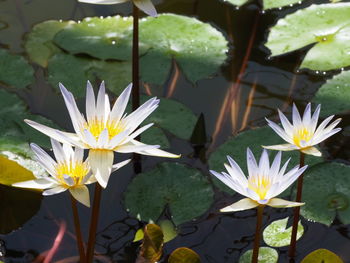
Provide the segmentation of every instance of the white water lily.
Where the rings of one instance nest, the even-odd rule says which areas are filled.
[[[319,104],[311,117],[311,103],[308,103],[305,110],[302,119],[294,103],[293,105],[292,115],[293,123],[292,125],[283,113],[279,109],[278,111],[283,129],[275,123],[267,119],[268,125],[282,138],[289,144],[284,144],[268,146],[263,146],[264,148],[269,149],[285,151],[298,150],[306,154],[317,156],[321,156],[323,154],[313,146],[318,144],[341,130],[341,128],[335,128],[341,120],[340,117],[328,125],[334,116],[334,115],[327,117],[317,128],[317,124],[321,107]]]
[[[229,156],[227,156],[230,165],[224,164],[228,172],[217,173],[217,172],[211,170],[210,172],[229,187],[235,191],[247,197],[220,210],[222,212],[226,212],[239,211],[254,208],[260,205],[266,205],[280,208],[300,206],[304,203],[293,202],[274,197],[276,197],[284,191],[304,172],[307,166],[300,167],[298,165],[285,174],[290,158],[280,169],[281,161],[281,152],[278,152],[271,166],[269,161],[268,152],[264,149],[258,165],[253,154],[249,148],[247,148],[247,155],[248,179],[244,174],[238,164]]]
[[[130,153],[134,152],[139,154],[173,158],[178,158],[179,155],[172,154],[158,149],[160,145],[147,145],[135,140],[142,132],[151,127],[153,123],[137,128],[158,106],[160,99],[151,98],[129,115],[124,113],[131,93],[132,85],[130,84],[120,95],[111,110],[109,98],[105,91],[105,86],[103,81],[101,85],[98,94],[96,103],[93,89],[89,81],[87,85],[86,104],[86,109],[87,121],[78,109],[73,96],[62,84],[59,84],[65,102],[71,118],[75,133],[69,133],[60,131],[29,120],[25,120],[29,125],[43,133],[59,141],[70,144],[77,147],[89,149],[89,161],[92,171],[100,185],[105,188],[107,185],[112,169],[114,157],[114,152],[125,153]]]
[[[154,17],[157,16],[157,12],[151,0],[78,0],[79,2],[92,4],[109,5],[123,3],[128,1],[132,1],[138,8],[147,14]]]
[[[31,144],[31,147],[35,155],[36,160],[50,175],[36,176],[37,179],[13,184],[13,186],[25,188],[42,189],[46,189],[42,194],[46,196],[60,193],[69,190],[73,197],[81,203],[89,207],[90,206],[89,191],[85,184],[92,183],[96,181],[91,172],[88,162],[83,160],[83,149],[77,148],[73,151],[72,147],[66,144],[61,145],[60,143],[52,139],[51,142],[56,161],[55,161],[41,148],[35,144]]]

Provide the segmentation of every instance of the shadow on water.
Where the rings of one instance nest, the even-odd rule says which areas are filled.
[[[290,113],[292,101],[303,106],[311,99],[318,88],[325,80],[325,76],[296,71],[306,50],[273,59],[269,58],[269,51],[263,46],[269,27],[275,23],[278,17],[315,2],[320,3],[326,1],[306,1],[302,4],[280,11],[260,12],[260,6],[253,3],[243,7],[238,10],[226,3],[216,0],[163,0],[157,7],[160,13],[169,12],[193,16],[216,27],[230,40],[229,58],[218,74],[209,79],[200,80],[194,85],[188,81],[178,68],[174,65],[170,77],[161,90],[157,87],[149,87],[145,90],[156,95],[171,94],[171,98],[178,99],[199,115],[203,113],[207,135],[213,138],[203,144],[212,152],[231,135],[252,127],[265,125],[265,117],[276,118],[276,107]],[[214,263],[237,262],[241,254],[252,247],[255,224],[255,210],[222,215],[217,210],[233,200],[238,200],[237,196],[232,197],[216,191],[215,202],[207,213],[196,220],[179,226],[179,235],[165,246],[166,254],[181,246],[188,246],[200,254],[203,262]],[[77,255],[72,217],[67,193],[43,198],[39,212],[20,229],[9,234],[1,236],[0,251],[7,262],[30,262],[38,255],[49,249],[58,230],[60,219],[67,222],[67,231],[55,258],[56,262],[75,262],[68,259]],[[108,188],[104,191],[103,196],[97,241],[96,252],[101,255],[100,262],[134,262],[139,243],[132,243],[136,230],[142,225],[135,219],[130,217],[123,206],[123,194],[134,175],[130,166],[120,170],[112,176]],[[11,5],[11,1],[0,1],[0,5],[7,9],[6,16],[3,8],[0,12],[1,40],[0,44],[10,46],[12,51],[22,52],[21,40],[26,29],[39,22],[50,19],[81,19],[86,16],[112,15],[118,12],[130,14],[130,4],[124,4],[118,7],[94,6],[78,4],[73,0],[59,1],[41,1],[29,0],[16,7]],[[297,263],[312,250],[319,248],[328,248],[343,258],[345,262],[350,262],[348,249],[350,245],[349,226],[343,225],[337,220],[329,227],[304,220],[305,233],[298,243]],[[62,100],[42,79],[45,72],[36,72],[37,83],[29,93],[25,95],[33,112],[42,114],[54,120],[63,128],[72,129],[67,121],[69,117]],[[208,176],[208,164],[193,156],[193,148],[189,142],[176,139],[171,139],[172,151],[184,153],[184,162],[201,170]],[[331,139],[327,146],[333,157],[349,160],[350,153],[346,146],[350,141],[349,131]],[[264,224],[273,220],[290,216],[292,211],[286,209],[265,209]],[[84,207],[80,207],[83,229],[88,229],[89,210]],[[146,170],[163,159],[142,157],[144,170]],[[287,247],[279,248],[280,262],[287,262]],[[343,124],[349,126],[350,122],[348,115]],[[8,216],[1,210],[1,218]],[[83,230],[83,237],[87,238],[88,233]],[[83,106],[84,102],[80,99],[79,106]]]

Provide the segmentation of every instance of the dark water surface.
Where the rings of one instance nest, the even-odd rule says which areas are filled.
[[[198,115],[204,113],[208,138],[207,145],[208,153],[214,150],[230,136],[242,130],[266,124],[264,117],[277,118],[276,109],[280,108],[289,114],[291,102],[295,102],[302,107],[311,100],[316,91],[331,74],[327,75],[296,71],[306,50],[298,51],[292,54],[272,59],[268,58],[269,52],[263,45],[266,39],[269,27],[273,25],[279,17],[302,7],[308,6],[312,2],[323,3],[328,1],[306,1],[302,4],[290,8],[262,13],[258,5],[251,4],[237,10],[232,6],[217,0],[159,0],[157,7],[159,13],[168,12],[193,16],[216,27],[230,40],[229,59],[217,75],[210,79],[199,80],[195,87],[180,74],[175,80],[175,68],[162,90],[153,87],[152,94],[160,96],[168,95],[170,85],[175,81],[176,89],[171,97],[180,101],[192,109]],[[201,257],[203,263],[237,262],[242,253],[251,248],[255,229],[255,210],[222,215],[218,213],[218,209],[240,197],[231,197],[216,190],[215,201],[210,210],[195,221],[182,224],[179,228],[179,236],[165,245],[166,254],[181,246],[186,246],[196,251]],[[2,253],[6,262],[30,262],[39,254],[51,248],[61,222],[67,222],[67,231],[54,259],[55,262],[76,262],[77,255],[71,210],[68,193],[43,198],[39,212],[20,229],[4,236],[0,236]],[[7,17],[8,27],[0,31],[0,43],[9,47],[12,52],[23,52],[22,37],[34,24],[50,19],[81,19],[87,16],[112,15],[118,13],[126,15],[130,14],[130,3],[112,7],[78,4],[73,0],[2,0],[0,4],[0,18]],[[123,193],[135,174],[129,165],[112,175],[107,188],[103,194],[96,250],[100,256],[100,262],[134,262],[139,243],[132,243],[136,231],[140,226],[137,220],[129,216],[123,205]],[[338,254],[346,262],[350,262],[350,248],[349,226],[343,225],[337,220],[329,227],[318,223],[313,223],[302,220],[306,231],[298,243],[297,262],[316,248],[327,248]],[[37,82],[30,92],[22,94],[29,104],[32,112],[41,114],[55,121],[63,128],[71,129],[69,117],[62,100],[43,80],[43,70],[38,68],[37,73]],[[189,142],[173,138],[171,152],[182,153],[183,161],[201,170],[209,177],[208,164],[193,157],[193,148]],[[344,132],[335,136],[326,145],[333,159],[340,158],[349,161],[350,151],[346,149],[350,136]],[[293,209],[274,209],[266,208],[264,215],[264,224],[291,215]],[[80,206],[83,234],[86,241],[90,213],[90,209]],[[155,163],[165,161],[161,158],[143,157],[143,170],[151,169]],[[229,109],[222,123],[217,122],[225,97],[229,98]],[[287,247],[279,249],[280,262],[287,262]],[[350,116],[343,116],[342,128],[350,124]],[[247,110],[251,110],[246,121],[244,115]],[[79,103],[82,107],[84,103],[82,99]]]

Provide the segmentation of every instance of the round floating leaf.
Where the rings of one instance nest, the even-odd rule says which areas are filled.
[[[219,66],[226,60],[227,42],[223,35],[210,25],[193,18],[172,14],[163,14],[155,18],[149,17],[140,22],[140,42],[169,58],[168,64],[172,64],[170,58],[174,58],[177,62],[184,73],[190,81],[195,82],[200,79],[204,78],[216,72]],[[159,74],[164,75],[164,71],[168,71],[168,67],[160,68]],[[154,53],[145,53],[145,59],[148,55],[155,56]],[[151,81],[156,84],[162,84],[164,81],[158,83]],[[154,66],[147,63],[149,68]]]
[[[13,87],[18,88],[24,88],[30,84],[34,81],[34,70],[22,56],[10,54],[6,49],[0,49],[0,82]]]
[[[260,247],[259,249],[259,253],[258,262],[261,263],[277,263],[278,261],[278,252],[274,249],[267,247]],[[250,263],[252,262],[252,258],[253,250],[248,250],[240,257],[239,262],[240,263]]]
[[[236,137],[232,137],[223,144],[214,152],[210,155],[209,162],[210,169],[220,172],[225,170],[224,163],[227,163],[227,155],[231,156],[240,166],[247,176],[246,161],[246,150],[248,146],[251,149],[257,159],[259,159],[262,151],[261,145],[274,145],[283,143],[283,141],[269,126],[259,128],[246,131],[239,134]],[[291,160],[288,167],[291,168],[299,164],[299,151],[290,151],[282,153],[282,160],[283,164],[290,156]],[[323,158],[307,155],[305,161],[310,166],[322,162]],[[215,178],[215,181],[222,190],[233,193],[233,190],[232,190]],[[271,162],[278,151],[269,151]]]
[[[249,2],[251,0],[224,0],[224,2],[228,2],[232,4],[237,6],[241,6]]]
[[[180,247],[182,248],[178,248],[172,252],[168,260],[168,263],[201,263],[199,255],[197,253],[190,249],[185,247]]]
[[[321,115],[324,117],[332,115],[346,112],[350,110],[350,71],[343,71],[326,82],[317,92],[312,102],[319,104],[323,104],[322,105]]]
[[[106,87],[115,93],[120,94],[130,82],[131,78],[131,66],[129,62],[109,62],[78,57],[62,53],[54,55],[49,61],[48,69],[49,71],[49,82],[53,87],[58,89],[58,83],[60,82],[72,92],[76,97],[85,97],[87,80],[89,80],[93,83],[97,81],[105,80]]]
[[[164,235],[164,243],[168,242],[175,238],[177,236],[177,232],[176,228],[173,223],[169,220],[160,220],[158,224],[162,230]]]
[[[132,26],[133,22],[131,17],[127,17],[113,16],[115,17],[97,18],[98,17],[90,18],[85,18],[82,22],[71,24],[55,35],[54,40],[57,45],[73,54],[85,53],[97,58],[104,59],[111,59],[126,60],[131,58]]]
[[[1,208],[0,213],[0,234],[7,234],[16,229],[20,227],[37,213],[40,208],[42,197],[41,193],[27,190],[0,185],[0,204]]]
[[[171,99],[160,98],[159,107],[146,119],[147,123],[154,123],[158,126],[168,131],[178,137],[182,139],[189,139],[195,126],[197,119],[193,112],[187,107],[181,103]],[[142,96],[141,101],[142,103],[151,98],[152,97],[146,96]]]
[[[129,186],[126,193],[125,205],[133,216],[137,216],[142,220],[147,221],[151,220],[156,221],[162,213],[167,206],[172,216],[173,222],[178,225],[201,215],[209,208],[213,200],[213,191],[209,182],[197,169],[189,168],[184,165],[176,163],[162,163],[153,170],[141,174],[136,177]]]
[[[322,262],[323,263],[343,263],[343,261],[339,256],[332,252],[326,249],[317,249],[306,256],[301,262],[302,263],[318,263]]]
[[[38,24],[34,26],[27,36],[24,46],[27,53],[28,53],[30,60],[42,66],[47,68],[48,60],[52,55],[56,53],[61,52],[59,48],[53,43],[53,38],[58,32],[64,28],[69,24],[74,23],[71,21],[60,21],[50,20]]]
[[[302,9],[279,20],[275,26],[271,30],[266,45],[271,51],[273,56],[290,52],[315,43],[305,57],[301,67],[316,70],[330,70],[345,67],[350,65],[350,48],[349,44],[350,38],[350,26],[349,21],[350,3],[339,3],[335,4],[327,4],[315,5]]]
[[[158,225],[154,224],[149,224],[145,226],[144,230],[144,234],[143,241],[141,247],[140,256],[145,259],[146,259],[146,262],[153,263],[158,262],[162,255],[163,249],[164,240],[163,239],[163,233],[161,229]]]
[[[268,9],[279,8],[287,6],[290,6],[294,4],[299,3],[302,1],[300,0],[263,0],[263,5],[265,10]]]
[[[303,191],[303,201],[305,205],[301,207],[301,214],[307,219],[329,225],[333,222],[334,219],[337,213],[340,220],[345,224],[350,224],[350,176],[349,178],[350,171],[350,167],[340,163],[323,163],[313,167],[307,171],[304,178]]]
[[[282,247],[290,245],[292,227],[286,228],[287,227],[288,217],[287,218],[274,221],[264,229],[263,234],[263,238],[265,243],[270,246],[275,247]],[[298,227],[297,236],[297,240],[302,236],[304,232],[304,228],[300,222],[299,220]]]
[[[13,184],[17,182],[19,182],[36,179],[32,172],[20,165],[15,161],[9,159],[5,157],[0,155],[0,184],[11,186]]]
[[[168,139],[162,130],[163,129],[161,129],[157,127],[152,127],[150,128],[141,134],[141,141],[146,144],[155,145],[159,145],[162,147],[161,148],[165,149],[170,147],[170,144]]]

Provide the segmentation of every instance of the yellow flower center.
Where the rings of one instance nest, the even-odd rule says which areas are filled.
[[[84,177],[88,174],[89,170],[89,168],[87,164],[82,162],[74,162],[71,161],[63,163],[58,163],[56,167],[56,174],[58,179],[61,183],[63,185],[67,187],[73,187],[69,185],[68,185],[64,179],[65,176],[68,176],[73,179],[74,186],[81,185],[81,183]]]
[[[109,121],[105,122],[102,120],[95,118],[96,119],[89,120],[89,122],[85,124],[85,129],[88,129],[95,138],[98,139],[101,133],[104,129],[108,129],[109,139],[111,139],[118,134],[123,131],[124,131],[124,125],[120,122],[113,121],[107,120]]]
[[[252,190],[256,193],[257,193],[260,199],[260,200],[264,200],[266,195],[272,184],[270,177],[266,176],[253,176],[248,178],[248,188]]]
[[[303,141],[308,142],[313,136],[313,134],[306,128],[302,128],[298,130],[294,133],[293,140],[295,145],[299,147],[303,147],[301,145],[301,141]]]

